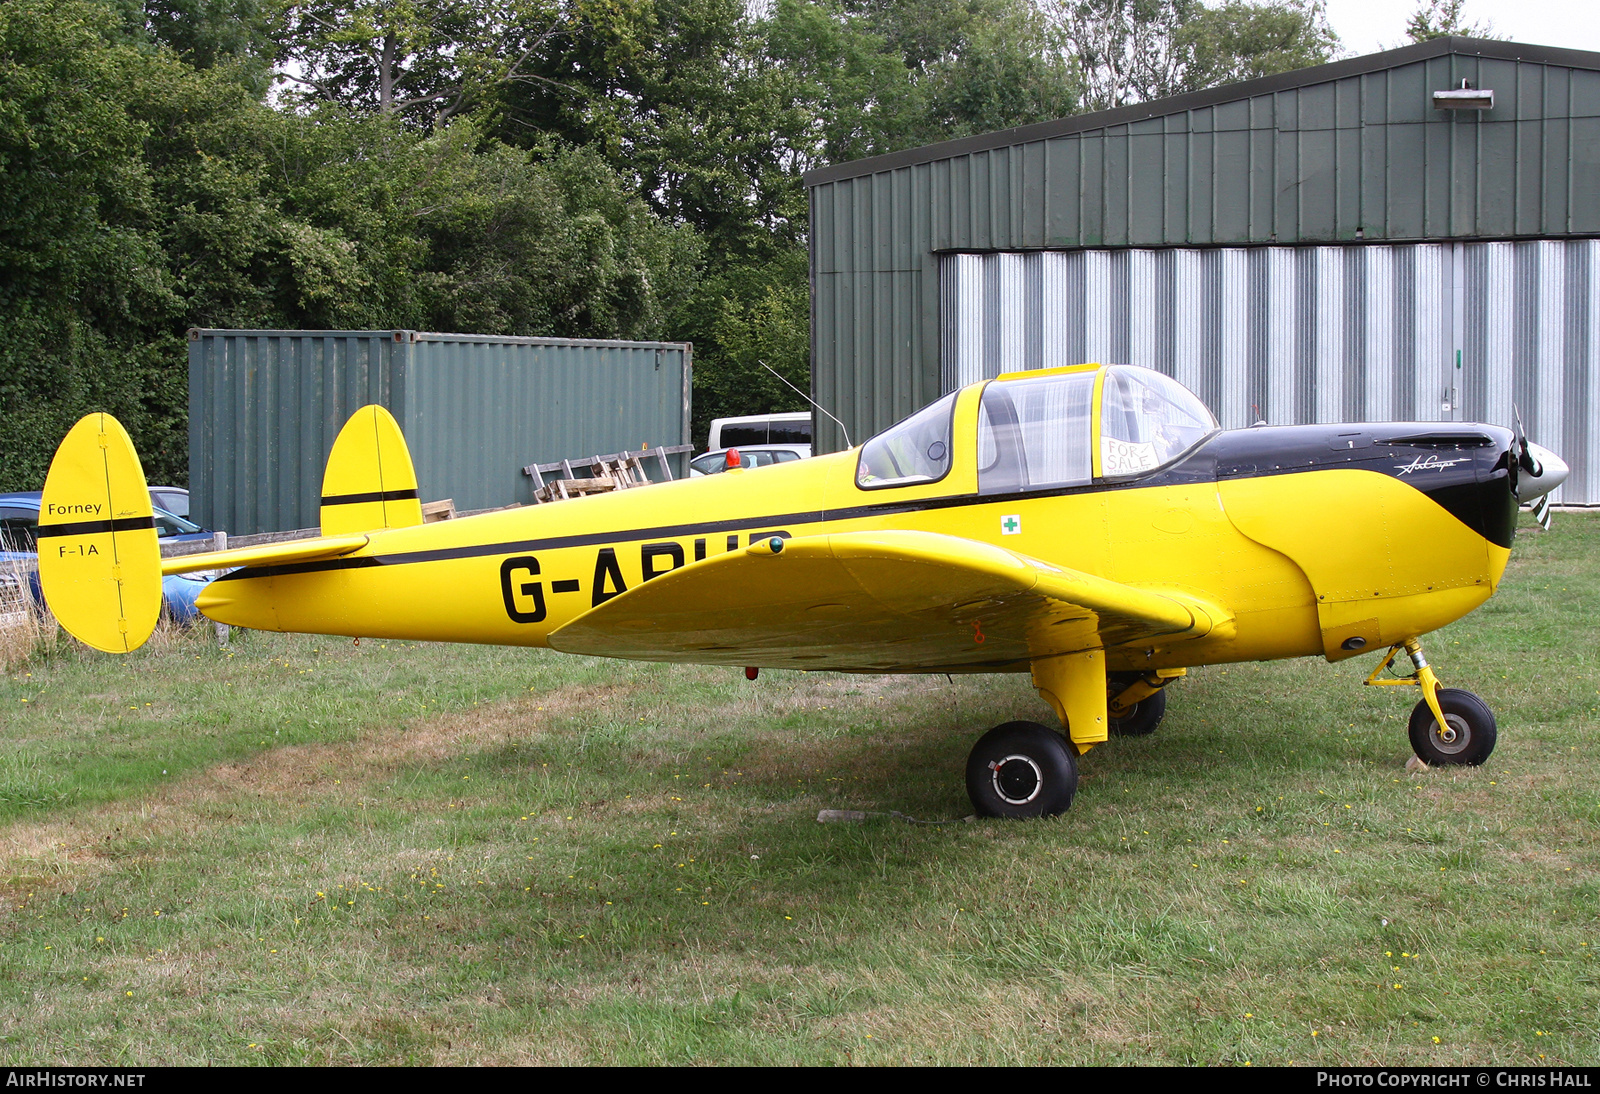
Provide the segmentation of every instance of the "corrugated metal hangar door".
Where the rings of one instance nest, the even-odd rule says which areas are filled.
[[[1225,427],[1316,422],[1408,420],[1475,420],[1509,426],[1517,408],[1531,438],[1563,455],[1573,474],[1552,499],[1561,504],[1600,503],[1600,239],[1522,242],[948,254],[941,257],[943,379],[946,390],[1006,371],[1097,361],[1146,365],[1176,378],[1204,398]]]

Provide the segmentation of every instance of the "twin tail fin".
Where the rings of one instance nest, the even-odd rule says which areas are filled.
[[[40,583],[50,609],[63,628],[90,647],[112,653],[130,653],[149,639],[161,615],[163,574],[336,557],[361,549],[367,542],[364,532],[423,524],[417,482],[406,442],[394,417],[380,405],[358,409],[336,437],[326,468],[321,493],[321,537],[162,560],[146,479],[130,436],[111,414],[89,414],[71,429],[53,457],[42,497],[38,533]]]
[[[408,527],[423,524],[418,485],[409,451],[399,426],[389,411],[378,405],[368,405],[355,412],[338,434],[326,464],[321,497],[320,520],[322,536],[338,536],[380,529]]]
[[[89,646],[106,652],[125,653],[137,648],[150,636],[159,618],[162,601],[161,559],[151,502],[142,468],[127,431],[110,414],[94,413],[80,420],[67,434],[52,460],[42,496],[37,534],[40,582],[50,609],[62,627]]]

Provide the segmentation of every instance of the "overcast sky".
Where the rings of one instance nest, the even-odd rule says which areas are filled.
[[[1466,0],[1463,14],[1468,22],[1493,24],[1492,37],[1527,43],[1600,51],[1600,0]],[[1408,44],[1404,31],[1405,22],[1418,5],[1416,0],[1325,0],[1329,19],[1349,53],[1363,54]]]

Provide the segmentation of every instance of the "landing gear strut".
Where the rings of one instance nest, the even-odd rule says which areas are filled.
[[[1487,760],[1496,743],[1497,729],[1494,715],[1486,703],[1473,693],[1460,689],[1442,688],[1427,662],[1417,639],[1410,638],[1392,648],[1366,681],[1368,685],[1418,686],[1424,697],[1415,707],[1409,720],[1409,739],[1415,754],[1427,764],[1480,765]],[[1415,667],[1411,675],[1395,678],[1379,678],[1403,649]]]
[[[1163,719],[1167,703],[1164,687],[1187,673],[1185,668],[1155,670],[1151,672],[1108,674],[1108,712],[1110,734],[1117,736],[1143,736],[1153,733]]]

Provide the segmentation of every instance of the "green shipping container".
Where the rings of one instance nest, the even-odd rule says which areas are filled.
[[[190,412],[189,467],[192,519],[236,535],[317,526],[322,472],[334,439],[347,418],[362,405],[379,402],[396,416],[409,442],[423,501],[451,498],[458,512],[532,502],[532,482],[520,469],[535,462],[690,443],[691,344],[482,336],[405,331],[264,331],[191,329],[189,333]],[[685,472],[684,456],[673,457],[676,476]]]

